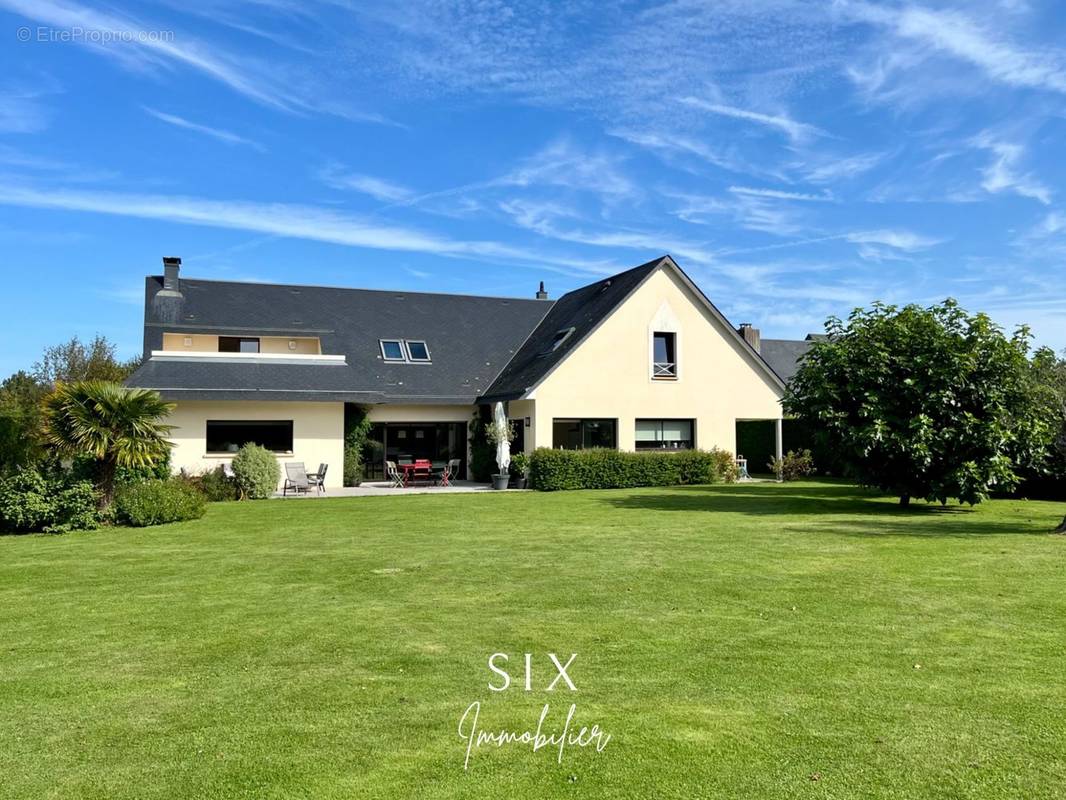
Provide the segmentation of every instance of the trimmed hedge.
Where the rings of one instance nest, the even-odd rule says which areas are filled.
[[[565,450],[539,448],[533,452],[530,463],[530,475],[533,488],[542,491],[582,489],[628,488],[643,486],[663,486],[728,482],[735,481],[737,476],[734,455],[722,450],[692,450],[673,452],[625,452],[607,449]]]
[[[180,478],[171,478],[167,480],[151,480],[122,487],[116,495],[115,504],[116,517],[119,521],[135,527],[143,527],[201,518],[206,511],[206,497],[191,481]]]

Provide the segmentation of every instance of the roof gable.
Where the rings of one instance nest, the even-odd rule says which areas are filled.
[[[690,291],[700,305],[717,321],[727,337],[737,344],[756,369],[768,377],[774,385],[783,390],[784,385],[780,377],[748,343],[668,254],[608,279],[581,288],[562,296],[485,394],[485,400],[514,399],[527,393],[541,383],[655,272],[660,269],[670,269]],[[555,351],[549,351],[549,346],[556,333],[574,327],[574,332]]]

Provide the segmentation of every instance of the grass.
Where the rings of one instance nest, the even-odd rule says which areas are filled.
[[[539,494],[412,496],[214,505],[200,521],[142,530],[118,529],[64,536],[0,537],[0,796],[7,798],[476,798],[481,797],[988,798],[1061,796],[1066,782],[1066,537],[1047,535],[1063,516],[1061,504],[998,500],[971,510],[918,507],[907,511],[846,485],[806,483]],[[556,731],[571,701],[579,724],[597,723],[613,736],[603,753],[571,746],[557,765],[553,751],[514,746],[476,750],[465,773],[457,722],[477,699],[483,728],[534,729],[543,703],[551,704],[546,730]],[[548,651],[579,656],[568,671],[579,691],[545,693]],[[493,652],[511,653],[512,689],[491,693],[487,658]],[[534,652],[534,692],[521,691],[524,652]]]

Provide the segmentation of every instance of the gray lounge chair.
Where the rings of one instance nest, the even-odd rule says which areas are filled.
[[[305,495],[309,490],[310,486],[310,482],[304,466],[303,462],[293,462],[285,464],[286,478],[283,487],[283,497],[288,495],[291,490],[296,496],[302,491]]]
[[[321,493],[325,493],[324,483],[328,469],[328,464],[324,463],[320,463],[318,471],[315,473],[309,473],[308,478],[310,485],[315,487],[317,492]]]

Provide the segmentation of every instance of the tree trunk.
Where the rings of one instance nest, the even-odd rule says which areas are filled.
[[[104,512],[109,508],[114,498],[117,465],[113,460],[105,459],[97,462],[97,475],[98,507],[99,511]]]
[[[900,496],[899,503],[900,507],[908,507],[910,503],[910,499],[911,499],[909,494],[904,494]]]
[[[1066,533],[1066,518],[1065,516],[1062,522],[1054,531],[1056,533]]]

